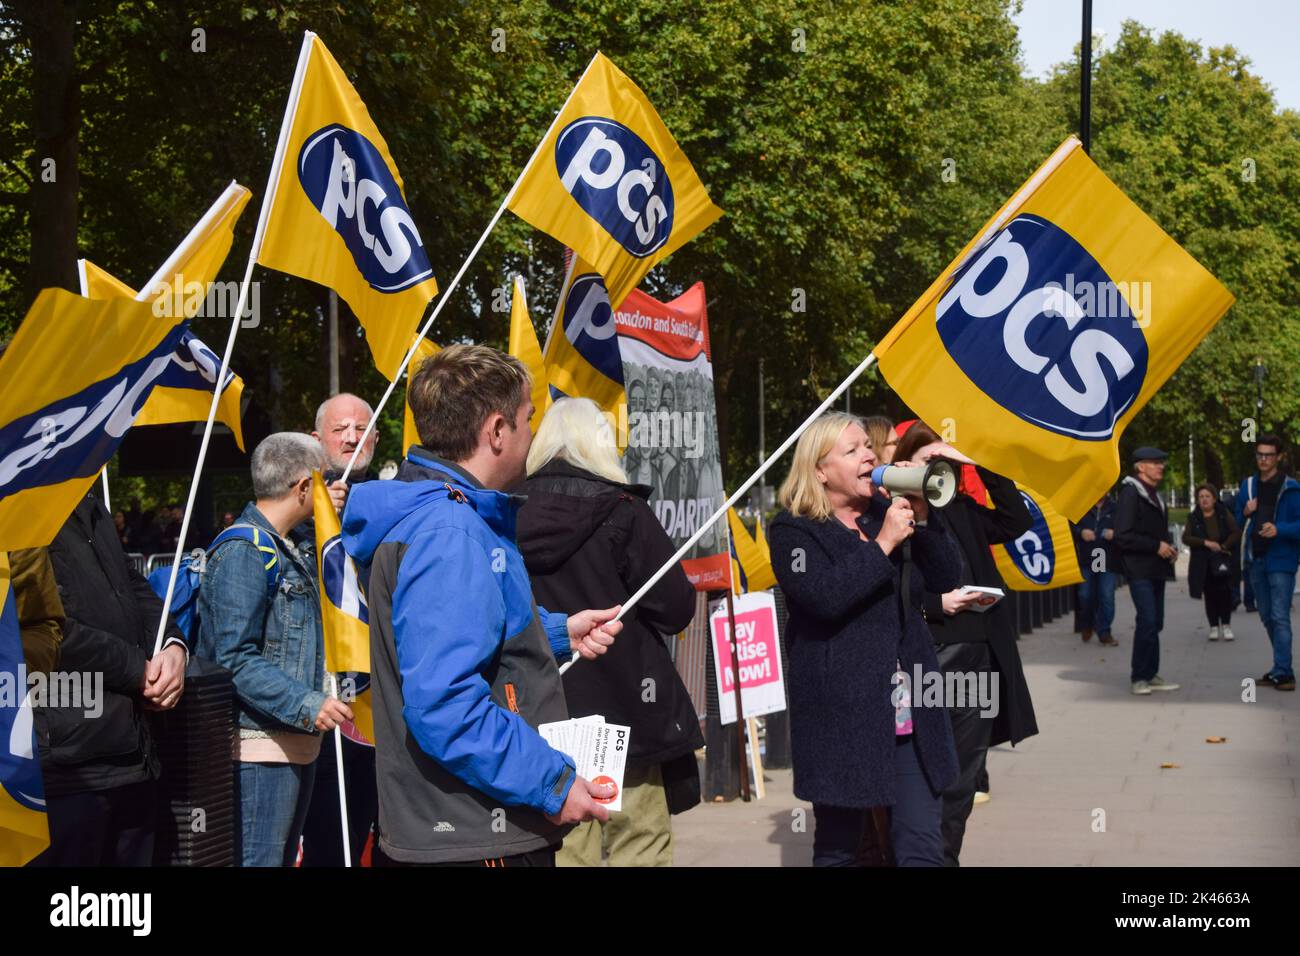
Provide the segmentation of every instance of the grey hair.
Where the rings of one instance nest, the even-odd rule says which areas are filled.
[[[326,399],[318,407],[314,421],[314,430],[318,433],[323,432],[323,423],[327,406],[332,402],[341,398],[349,398],[361,403],[366,409],[368,418],[373,418],[374,413],[371,405],[363,399],[352,393],[341,392]]]
[[[257,500],[278,500],[287,496],[293,484],[315,469],[324,470],[326,458],[322,446],[310,436],[294,432],[278,432],[260,441],[252,454],[251,469],[254,495]]]

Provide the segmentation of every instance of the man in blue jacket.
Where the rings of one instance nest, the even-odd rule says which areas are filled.
[[[1273,666],[1257,682],[1284,691],[1295,691],[1295,681],[1292,658],[1291,604],[1300,553],[1300,482],[1284,474],[1280,468],[1284,445],[1277,434],[1266,434],[1257,439],[1255,456],[1259,471],[1241,484],[1236,501],[1236,517],[1243,530],[1243,553],[1258,610],[1273,648]]]
[[[534,603],[527,569],[515,543],[516,514],[523,500],[504,491],[524,481],[533,407],[529,374],[517,359],[483,346],[452,345],[424,362],[412,376],[407,396],[422,444],[411,447],[394,481],[369,482],[353,488],[342,516],[344,548],[368,569],[381,864],[550,865],[569,825],[591,819],[606,821],[613,788],[578,777],[573,760],[548,745],[535,728],[568,717],[556,659],[603,654],[622,626],[612,620],[619,608],[554,615]]]

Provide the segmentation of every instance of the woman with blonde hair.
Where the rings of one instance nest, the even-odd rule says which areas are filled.
[[[795,795],[815,807],[814,866],[856,866],[859,842],[873,807],[891,806],[890,837],[898,866],[942,866],[944,859],[941,829],[942,792],[956,777],[957,763],[948,716],[944,708],[914,706],[908,681],[917,671],[938,672],[931,638],[921,614],[922,574],[910,575],[909,593],[901,597],[900,573],[905,542],[911,541],[911,556],[926,580],[955,587],[961,569],[954,542],[943,530],[925,523],[924,501],[888,500],[877,494],[870,473],[879,462],[859,417],[831,412],[815,421],[798,440],[791,469],[778,494],[783,510],[772,522],[769,534],[772,564],[788,603],[789,695]]]
[[[899,435],[892,421],[884,416],[874,415],[863,418],[863,426],[867,433],[871,442],[871,446],[881,464],[892,464],[894,457],[894,453],[899,441]]]
[[[670,816],[700,802],[700,784],[694,751],[705,743],[689,696],[662,637],[683,631],[695,615],[695,591],[678,563],[627,613],[618,639],[599,660],[578,662],[562,679],[571,718],[600,714],[607,722],[631,727],[621,812],[612,812],[608,824],[584,823],[570,833],[557,857],[557,865],[601,865],[602,852],[611,865],[672,865]],[[628,484],[610,422],[591,400],[563,398],[554,403],[542,419],[527,459],[526,503],[518,515],[517,541],[530,575],[535,598],[550,610],[572,613],[593,605],[583,604],[598,595],[612,599],[603,608],[625,603],[674,553],[676,548],[647,503],[648,486]]]

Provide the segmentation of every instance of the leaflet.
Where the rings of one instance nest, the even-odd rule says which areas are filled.
[[[612,783],[616,789],[613,798],[600,800],[610,811],[621,811],[623,785],[630,732],[630,727],[605,723],[604,718],[598,714],[539,725],[538,732],[553,748],[564,753],[573,759],[579,775],[595,783]]]

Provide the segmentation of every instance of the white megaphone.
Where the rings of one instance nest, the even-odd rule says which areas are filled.
[[[954,498],[958,489],[958,476],[951,464],[942,460],[934,460],[924,467],[901,467],[890,465],[877,466],[871,473],[871,481],[878,487],[883,487],[894,497],[909,495],[923,495],[930,506],[940,508],[947,506]]]

